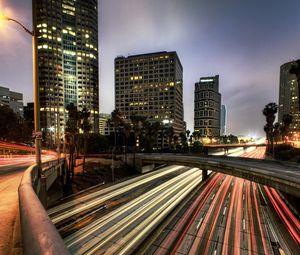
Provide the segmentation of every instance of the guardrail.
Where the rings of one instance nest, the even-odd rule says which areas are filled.
[[[42,203],[39,198],[45,197],[46,190],[51,186],[54,181],[54,176],[58,177],[60,174],[64,174],[65,168],[65,159],[60,159],[43,164],[43,175],[45,176],[40,179],[38,177],[37,165],[33,165],[26,170],[23,176],[18,190],[19,196],[19,205],[23,247],[23,253],[26,255],[34,255],[47,254],[51,255],[62,254],[66,255],[70,254],[58,232],[48,216],[46,211]],[[47,178],[49,178],[48,185],[47,182]]]

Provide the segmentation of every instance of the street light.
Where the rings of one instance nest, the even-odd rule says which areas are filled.
[[[36,163],[38,167],[38,175],[40,178],[42,174],[41,163],[41,142],[40,119],[40,113],[39,109],[40,105],[39,98],[39,89],[37,69],[37,49],[36,44],[37,46],[36,25],[36,12],[35,10],[36,2],[37,1],[33,0],[32,4],[33,16],[32,14],[33,20],[33,30],[30,30],[23,25],[22,23],[15,19],[8,17],[4,14],[0,14],[0,19],[14,22],[15,23],[22,27],[22,29],[32,37],[32,41],[33,61],[33,76],[34,98],[34,127],[35,147]]]

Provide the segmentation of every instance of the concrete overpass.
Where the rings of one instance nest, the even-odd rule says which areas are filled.
[[[257,143],[241,143],[239,144],[207,144],[203,146],[203,149],[206,155],[209,155],[209,152],[212,151],[219,149],[223,149],[224,151],[224,155],[226,155],[228,154],[230,149],[241,148],[242,148],[245,150],[250,147],[264,147],[267,145],[263,143],[255,144]]]
[[[136,154],[135,164],[136,168],[142,172],[143,166],[151,164],[183,165],[193,167],[197,167],[203,170],[203,176],[207,175],[207,170],[218,172],[234,176],[239,177],[277,189],[300,198],[300,164],[277,161],[252,159],[247,158],[210,156],[189,156],[174,154]]]

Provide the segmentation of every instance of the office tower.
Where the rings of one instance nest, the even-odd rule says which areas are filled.
[[[56,1],[46,0],[36,0],[36,6],[35,11],[36,15],[37,31],[38,69],[38,73],[40,92],[41,130],[46,133],[46,138],[52,141],[57,135],[58,130],[61,137],[64,135],[68,115],[65,108],[72,102],[80,112],[85,106],[91,113],[90,121],[93,127],[93,132],[98,132],[99,125],[98,122],[99,101],[98,96],[98,21],[97,0],[60,0]]]
[[[151,122],[159,122],[164,125],[173,127],[176,134],[179,135],[180,132],[184,132],[183,113],[183,85],[182,81],[183,69],[180,61],[176,52],[165,52],[160,52],[124,57],[123,56],[115,58],[115,108],[128,118],[133,115],[144,116]]]
[[[194,130],[199,132],[201,137],[209,136],[213,136],[215,137],[220,135],[220,117],[221,99],[221,95],[219,92],[219,75],[211,77],[202,77],[199,82],[195,83],[194,114]]]
[[[298,88],[298,84],[296,76],[294,74],[290,74],[290,70],[292,66],[296,64],[296,61],[292,61],[282,65],[280,68],[280,73],[279,96],[279,102],[278,121],[282,124],[282,119],[285,114],[289,114],[293,117],[293,121],[290,127],[290,131],[300,131],[300,112],[299,107]]]
[[[13,111],[23,117],[23,94],[18,92],[10,91],[10,89],[5,87],[1,87],[0,85],[0,106],[5,105],[9,106]]]
[[[99,116],[99,132],[101,135],[105,135],[106,133],[105,134],[105,129],[107,125],[107,121],[111,118],[111,114],[104,113],[100,113]]]
[[[221,105],[221,129],[220,134],[221,136],[225,136],[226,134],[227,117],[227,112],[226,107],[225,105]]]

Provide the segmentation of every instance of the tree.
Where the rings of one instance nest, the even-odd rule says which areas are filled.
[[[166,134],[168,138],[168,145],[170,151],[172,148],[172,144],[174,137],[175,133],[174,130],[175,129],[171,126],[167,128],[166,133]]]
[[[191,132],[189,131],[191,130],[186,130],[186,136],[187,140],[188,140]]]
[[[31,135],[32,135],[32,131],[29,124],[18,114],[13,111],[9,106],[5,105],[1,106],[0,107],[0,140],[19,142],[29,142],[32,140]]]
[[[87,151],[87,145],[88,135],[92,128],[92,126],[90,122],[89,123],[90,112],[84,107],[82,111],[79,112],[79,118],[81,121],[80,128],[83,132],[84,140],[84,145],[83,162],[83,175],[85,172],[85,162]]]
[[[115,151],[117,146],[117,128],[121,126],[122,126],[123,122],[123,118],[121,112],[117,109],[115,109],[111,114],[111,122],[114,128],[114,147],[113,151]]]
[[[295,65],[292,65],[292,66],[289,71],[291,75],[292,74],[295,74],[297,79],[298,87],[298,96],[299,110],[300,108],[300,59],[297,60]]]
[[[131,132],[132,129],[130,124],[128,123],[123,123],[123,133],[125,140],[125,163],[127,166],[127,157],[128,147],[128,143]]]
[[[134,135],[134,156],[137,149],[137,145],[136,147],[137,142],[137,138],[140,138],[142,128],[144,123],[146,119],[146,117],[135,115],[131,115],[130,118],[132,124]]]
[[[74,155],[77,150],[78,153],[78,146],[79,138],[78,140],[79,128],[79,123],[80,119],[78,111],[76,106],[72,103],[68,105],[67,105],[66,109],[68,112],[68,119],[66,123],[66,127],[65,142],[69,150],[69,156],[70,154],[69,163],[69,171],[70,171],[72,175],[72,180],[74,177],[74,162],[75,160]]]
[[[159,122],[155,122],[151,123],[147,121],[145,121],[143,125],[144,133],[143,143],[144,147],[147,152],[152,152],[153,150],[155,143],[157,148],[157,143],[159,131],[161,130],[161,127]]]
[[[264,128],[265,133],[266,131],[266,135],[268,142],[268,151],[273,153],[274,149],[274,126],[273,124],[275,120],[275,116],[277,112],[278,107],[277,104],[272,102],[272,103],[267,104],[262,111],[264,116],[266,117],[266,121],[267,123]]]
[[[292,115],[288,114],[284,114],[282,120],[282,124],[280,128],[282,139],[282,141],[285,141],[285,136],[287,136],[289,131],[289,127],[293,120],[293,119]]]
[[[181,132],[179,135],[181,142],[183,152],[188,152],[188,148],[187,137],[185,132]]]

